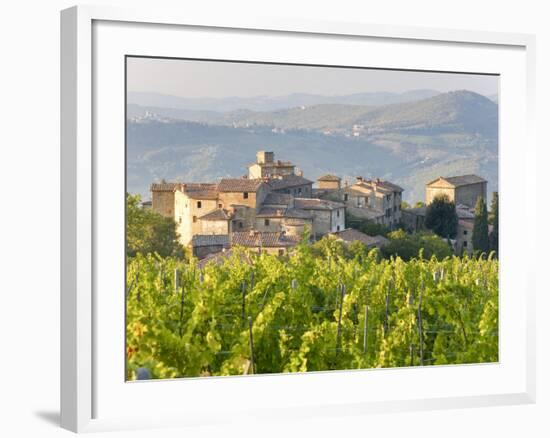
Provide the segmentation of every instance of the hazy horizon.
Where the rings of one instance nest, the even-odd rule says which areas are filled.
[[[127,92],[154,93],[183,98],[209,99],[214,98],[274,98],[297,94],[309,94],[325,96],[336,96],[363,93],[403,93],[419,90],[434,90],[440,92],[467,90],[487,96],[498,94],[498,76],[466,73],[450,73],[415,71],[387,70],[360,68],[248,63],[237,62],[128,57],[127,62]]]

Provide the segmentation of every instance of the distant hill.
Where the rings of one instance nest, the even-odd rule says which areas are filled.
[[[498,106],[488,98],[468,91],[456,91],[414,101],[380,106],[337,104],[324,104],[271,111],[232,111],[228,112],[180,110],[179,116],[189,118],[185,121],[166,113],[150,111],[147,116],[133,105],[128,106],[128,190],[148,196],[147,189],[151,182],[162,178],[192,181],[207,181],[228,176],[239,176],[246,173],[246,166],[253,161],[257,150],[273,150],[280,159],[291,160],[304,171],[305,176],[312,179],[329,172],[351,179],[357,175],[391,179],[405,188],[404,198],[409,201],[424,200],[424,183],[438,176],[476,173],[488,179],[490,191],[497,189],[498,171]]]
[[[176,110],[201,111],[212,111],[225,112],[238,110],[261,111],[271,111],[295,107],[337,103],[353,105],[376,106],[413,101],[434,96],[440,93],[434,90],[412,90],[401,93],[379,92],[369,92],[346,95],[338,95],[330,96],[302,93],[298,93],[282,96],[259,96],[246,98],[238,97],[214,98],[185,98],[157,93],[143,92],[128,92],[127,103],[144,107],[152,107]]]

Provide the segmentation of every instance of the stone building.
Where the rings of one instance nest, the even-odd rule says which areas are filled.
[[[444,177],[440,177],[426,184],[426,204],[429,205],[437,195],[445,195],[456,204],[462,204],[472,208],[475,207],[478,197],[482,197],[487,203],[487,181],[476,175],[460,175],[462,176]]]
[[[320,190],[340,190],[341,186],[341,178],[335,175],[327,174],[322,176],[317,179],[317,188]]]
[[[268,184],[262,179],[237,178],[233,179],[226,178],[221,180],[217,186],[219,204],[219,208],[225,208],[231,210],[232,215],[231,230],[241,231],[254,228],[255,218],[262,205],[265,198],[270,190]]]
[[[339,231],[345,229],[345,205],[342,203],[323,199],[307,198],[295,198],[294,201],[295,210],[302,211],[309,213],[312,219],[312,225],[311,229],[312,237],[316,239],[327,233]]]
[[[295,174],[295,165],[288,161],[274,160],[274,152],[262,151],[258,151],[256,154],[256,163],[251,164],[247,167],[249,171],[248,175],[249,179],[282,177]]]
[[[313,182],[296,173],[294,165],[288,162],[274,161],[273,153],[260,151],[257,156],[257,163],[249,167],[249,177],[237,178],[223,178],[217,183],[152,183],[152,210],[175,220],[181,244],[190,247],[195,255],[200,258],[226,248],[225,241],[230,246],[235,242],[249,242],[244,246],[253,247],[252,240],[270,248],[267,252],[278,253],[300,239],[306,229],[311,230],[316,239],[329,232],[343,230],[345,226],[345,204],[336,202],[312,198],[312,186]]]
[[[472,237],[474,225],[474,221],[459,219],[457,229],[457,235],[455,239],[455,253],[459,255],[465,253],[469,255],[473,253]]]
[[[388,181],[382,180],[378,178],[367,180],[362,177],[357,177],[357,181],[353,185],[347,186],[339,191],[339,196],[342,202],[344,202],[347,210],[351,215],[360,219],[367,219],[379,224],[384,225],[392,229],[400,223],[401,219],[401,204],[403,188]]]

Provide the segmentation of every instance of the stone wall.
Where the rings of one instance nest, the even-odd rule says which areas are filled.
[[[225,220],[199,220],[200,224],[200,234],[211,235],[222,235],[229,234],[230,231],[229,226],[229,221]]]
[[[257,217],[255,220],[255,224],[254,229],[261,232],[277,232],[283,230],[283,218],[281,217],[263,218],[265,217]],[[266,225],[266,219],[269,222]]]
[[[457,234],[456,238],[455,251],[457,255],[461,255],[463,252],[469,255],[473,254],[472,235],[473,231],[473,227],[463,224],[459,223],[457,229]]]
[[[333,190],[337,190],[341,188],[340,185],[340,181],[326,181],[318,180],[317,183],[318,188],[320,189]]]
[[[152,191],[152,209],[163,216],[168,217],[174,218],[174,202],[175,192],[167,191]]]

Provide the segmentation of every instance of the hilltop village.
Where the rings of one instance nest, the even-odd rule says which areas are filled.
[[[156,212],[175,220],[181,244],[191,249],[194,256],[200,259],[210,258],[237,245],[282,256],[299,243],[306,228],[310,230],[311,239],[316,240],[326,235],[345,242],[360,241],[370,248],[385,246],[387,239],[382,236],[371,236],[346,226],[346,216],[369,221],[393,229],[403,225],[408,231],[422,230],[426,207],[402,209],[402,188],[395,184],[378,178],[372,179],[358,177],[351,185],[335,175],[323,175],[314,182],[308,179],[289,161],[276,160],[273,152],[257,151],[255,162],[249,165],[247,175],[240,178],[223,178],[215,183],[158,182],[151,185],[152,200],[149,206]],[[441,177],[426,184],[426,206],[438,195],[444,193],[456,204],[459,223],[456,250],[471,252],[471,233],[474,221],[473,209],[479,195],[486,201],[487,182],[475,174],[445,178]]]

